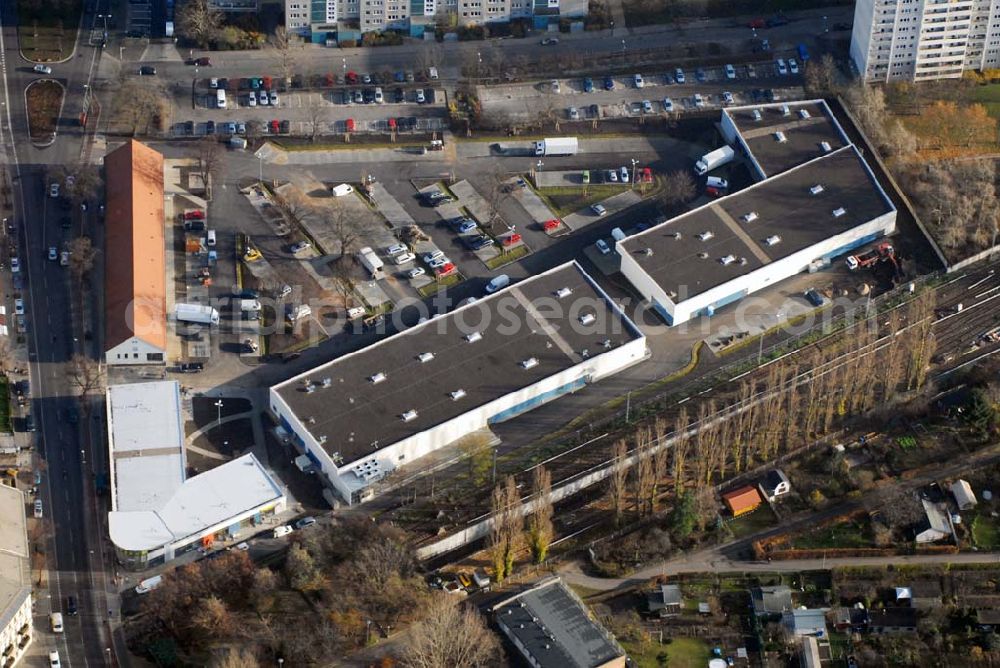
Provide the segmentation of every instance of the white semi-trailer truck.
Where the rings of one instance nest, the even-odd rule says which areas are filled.
[[[534,142],[534,152],[536,156],[567,156],[577,154],[579,149],[577,137],[563,137],[561,138],[546,138],[542,140]]]

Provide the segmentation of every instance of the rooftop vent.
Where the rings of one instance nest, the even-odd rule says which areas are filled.
[[[832,147],[829,142],[823,141],[824,142],[820,142],[820,145],[821,149],[824,153],[828,153],[832,151]]]
[[[832,213],[834,217],[838,218],[844,215],[845,215],[846,211],[844,207],[840,207],[836,209],[832,212]]]
[[[815,184],[810,189],[810,193],[813,195],[818,195],[824,191],[824,186],[820,184]]]
[[[305,392],[308,393],[312,393],[316,391],[316,385],[311,382],[305,386]]]
[[[327,435],[319,435],[318,440],[319,444],[322,445],[326,443],[328,438]]]
[[[760,121],[762,119],[762,115],[760,110],[758,109],[753,109],[751,113],[752,120],[756,121]]]
[[[710,256],[705,252],[701,252],[696,256],[700,259],[706,259]]]
[[[783,116],[787,116],[791,114],[790,108],[787,104],[783,104],[781,107],[781,111]]]
[[[739,260],[739,265],[744,266],[748,264],[748,261],[746,257],[740,257]]]
[[[382,382],[386,380],[387,376],[384,372],[377,372],[377,373],[369,377],[369,379],[373,384],[377,384]]]
[[[672,300],[673,300],[677,297],[677,293],[676,292],[671,290],[667,292],[667,297]]]
[[[760,217],[756,211],[752,211],[745,214],[742,218],[743,222],[748,223],[752,222],[758,219]]]
[[[714,238],[714,233],[710,231],[705,231],[697,235],[697,238],[701,241],[707,241]]]
[[[595,322],[596,318],[593,313],[585,313],[579,317],[579,322],[583,325],[589,325]]]
[[[776,139],[779,143],[783,143],[787,141],[787,138],[783,131],[778,131],[774,133],[775,140]]]
[[[607,339],[603,340],[601,345],[606,349],[610,349],[613,347],[613,343],[610,339]]]
[[[654,252],[652,248],[646,248],[643,250],[643,254],[648,257],[653,256]]]
[[[434,359],[434,354],[431,352],[422,352],[418,357],[419,361],[423,363],[429,362]]]
[[[683,236],[681,232],[677,231],[672,234],[673,238],[677,240],[678,240],[682,239],[682,235]]]
[[[555,295],[559,298],[564,298],[569,296],[572,294],[572,290],[567,287],[562,287],[555,292]]]
[[[521,367],[524,369],[531,369],[539,364],[537,358],[531,357],[520,362]]]
[[[466,396],[466,391],[460,388],[456,390],[449,393],[450,396],[453,401],[456,401]]]
[[[806,109],[799,109],[798,112],[799,117],[804,120],[810,118],[811,116],[808,110]]]
[[[405,412],[401,415],[401,419],[405,422],[409,422],[417,418],[418,415],[416,410],[411,409]]]
[[[470,343],[478,341],[482,339],[482,333],[478,331],[469,334],[465,336],[466,341]]]
[[[781,242],[781,237],[778,235],[773,235],[765,238],[765,244],[768,246],[772,246],[776,245]]]
[[[736,262],[736,257],[730,254],[719,259],[720,263],[724,265],[728,265]]]
[[[332,379],[328,377],[323,379],[321,383],[323,388],[327,388],[331,387],[332,383]]]

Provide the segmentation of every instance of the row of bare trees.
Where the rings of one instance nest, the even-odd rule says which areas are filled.
[[[740,383],[735,403],[720,407],[714,399],[699,404],[694,425],[686,408],[679,410],[671,425],[660,415],[638,426],[630,439],[633,451],[625,438],[612,444],[611,467],[606,496],[618,523],[623,521],[631,500],[632,514],[637,520],[663,510],[658,504],[666,489],[677,502],[690,493],[696,516],[701,517],[705,491],[731,473],[738,473],[778,457],[833,430],[839,422],[890,404],[898,394],[922,388],[936,343],[931,331],[936,295],[930,290],[920,293],[903,308],[890,311],[885,329],[879,333],[874,317],[857,324],[833,346],[812,349],[791,361],[769,365],[766,371]],[[661,447],[671,435],[675,438],[669,448]]]
[[[545,562],[554,535],[551,473],[543,466],[537,466],[533,471],[533,481],[527,531],[524,531],[524,505],[520,497],[514,476],[507,476],[502,483],[494,487],[491,503],[491,532],[489,538],[489,555],[496,581],[500,583],[512,574],[516,556],[526,538],[534,563]]]

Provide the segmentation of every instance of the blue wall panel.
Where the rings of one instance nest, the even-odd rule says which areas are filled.
[[[548,392],[541,394],[534,398],[521,403],[493,416],[487,420],[488,424],[498,423],[513,418],[520,414],[535,408],[546,402],[556,398],[564,394],[578,390],[586,385],[586,378],[580,378]]]

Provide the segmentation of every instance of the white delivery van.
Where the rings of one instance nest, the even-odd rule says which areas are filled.
[[[145,594],[151,591],[160,585],[162,581],[162,576],[158,575],[141,581],[135,588],[135,592],[138,594]]]
[[[64,631],[63,618],[62,613],[58,612],[54,612],[50,614],[50,623],[51,629],[53,633],[61,633]]]
[[[501,274],[490,280],[485,289],[486,294],[492,294],[506,287],[510,284],[510,277],[505,274]]]
[[[217,241],[216,236],[216,232],[213,228],[207,231],[207,246],[215,246]]]
[[[616,241],[624,241],[626,238],[626,234],[618,227],[616,227],[611,230],[611,234],[612,238]]]
[[[227,103],[225,90],[219,88],[216,92],[216,100],[218,108],[226,108],[226,103]]]

